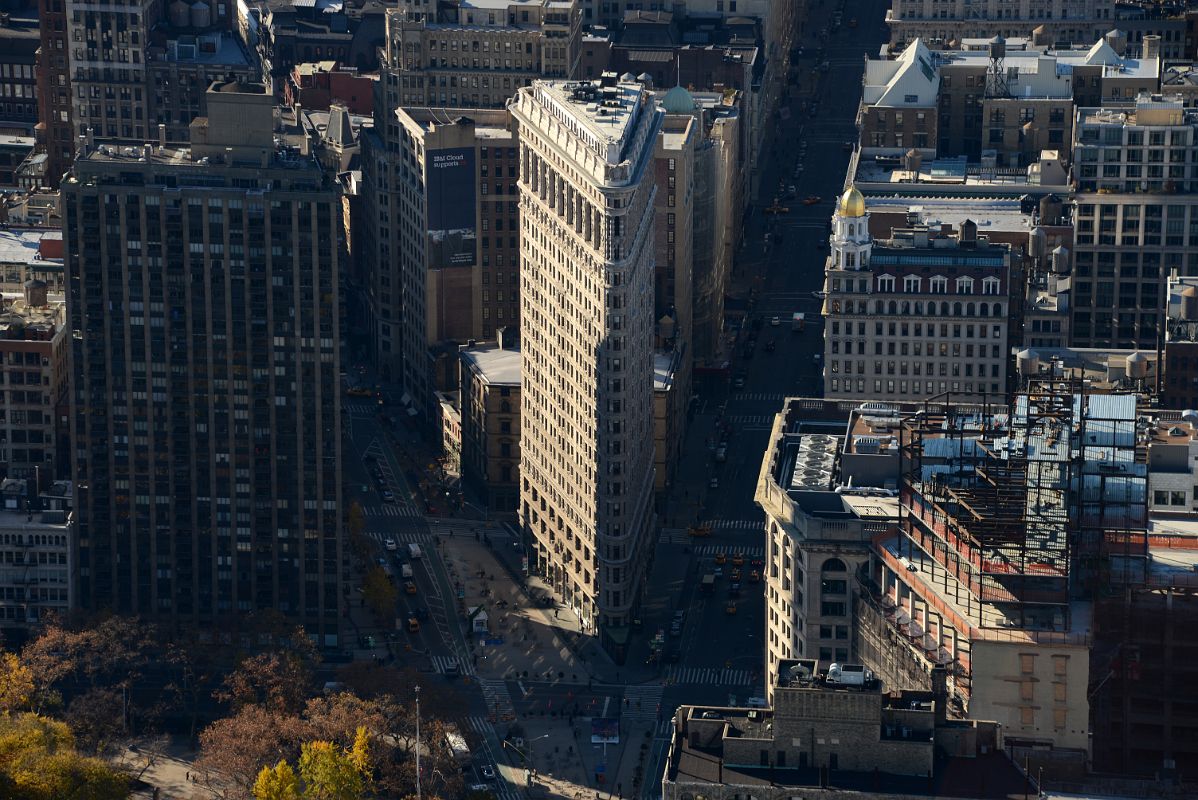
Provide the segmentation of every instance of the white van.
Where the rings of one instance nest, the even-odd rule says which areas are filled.
[[[420,546],[414,543],[410,543],[408,546],[408,550],[409,558],[414,560],[422,557],[422,552]]]
[[[401,567],[401,574],[404,579],[411,579],[413,576],[413,571],[411,565],[405,562]]]

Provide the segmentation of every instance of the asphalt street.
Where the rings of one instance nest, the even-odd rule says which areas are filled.
[[[809,4],[798,71],[800,83],[778,125],[778,137],[759,168],[763,176],[785,176],[780,185],[763,177],[737,258],[734,292],[746,300],[746,322],[733,344],[730,378],[709,377],[696,380],[697,403],[676,483],[684,495],[662,514],[666,523],[657,551],[645,613],[645,631],[668,628],[675,609],[684,610],[686,623],[672,646],[678,648],[677,662],[664,664],[663,714],[667,719],[678,705],[740,703],[764,693],[761,677],[764,664],[764,604],[761,583],[742,582],[740,597],[729,598],[731,558],[736,552],[745,555],[744,574],[764,550],[763,514],[753,499],[769,429],[786,396],[822,396],[820,365],[814,356],[822,354],[821,301],[813,294],[822,288],[830,220],[836,199],[843,191],[852,142],[857,140],[856,118],[865,54],[876,54],[887,37],[883,0],[869,0],[842,7],[843,25],[829,32],[820,53],[820,29],[829,28],[837,3]],[[725,553],[724,575],[710,596],[697,590],[702,575],[714,571],[718,553]],[[651,770],[659,770],[669,734],[660,730],[654,741]],[[710,537],[688,536],[689,516],[711,526]],[[804,83],[818,74],[815,117]],[[778,202],[786,211],[774,215],[763,212],[794,185],[794,196]],[[805,314],[803,331],[793,331],[792,314]],[[645,786],[645,800],[660,794],[660,787]],[[736,602],[736,614],[727,613],[730,599]],[[716,458],[721,443],[726,446],[722,460]]]
[[[468,769],[471,782],[484,782],[483,766],[497,764],[499,776],[491,785],[504,800],[518,797],[523,778],[487,718],[498,705],[523,715],[559,713],[578,704],[580,717],[597,704],[617,710],[625,721],[654,731],[646,775],[658,774],[668,737],[668,720],[679,703],[738,704],[763,693],[764,623],[763,583],[748,580],[754,559],[763,558],[763,514],[752,499],[770,425],[786,396],[822,394],[816,355],[823,351],[819,309],[829,222],[836,198],[843,190],[849,155],[844,143],[857,140],[855,122],[864,54],[875,54],[886,39],[884,0],[866,0],[842,11],[844,24],[821,37],[837,9],[837,3],[808,4],[797,77],[783,117],[774,121],[775,137],[758,169],[763,176],[736,260],[732,294],[747,308],[744,326],[729,343],[732,364],[728,375],[695,378],[696,400],[671,499],[661,513],[662,530],[642,610],[642,620],[622,682],[600,685],[474,680],[456,608],[454,581],[436,552],[435,535],[470,535],[475,523],[436,516],[427,519],[412,452],[423,452],[410,432],[385,423],[373,398],[350,398],[346,405],[345,480],[365,511],[366,534],[378,543],[378,553],[398,574],[408,543],[419,544],[423,557],[412,563],[414,595],[401,590],[396,614],[401,630],[392,631],[398,661],[428,671],[430,680],[448,680],[443,674],[448,663],[460,663],[468,681],[459,684],[469,702],[468,716],[459,721],[473,747],[476,763]],[[660,629],[666,641],[663,659],[648,665],[649,640]],[[724,571],[712,594],[699,592],[700,578],[718,567]],[[743,556],[740,595],[729,596],[735,555]],[[781,193],[794,186],[794,196],[781,201],[782,213],[766,215],[780,189],[774,176],[782,176]],[[695,519],[710,527],[710,536],[693,539],[687,530]],[[660,784],[650,778],[641,791],[644,800],[659,796]],[[405,619],[418,611],[424,616],[420,631],[408,632]],[[790,317],[798,311],[807,315],[803,331],[793,330]],[[684,621],[677,635],[670,633],[671,621],[680,610]],[[397,543],[394,552],[383,549],[388,537]]]

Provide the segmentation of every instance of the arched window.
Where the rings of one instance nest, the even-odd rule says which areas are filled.
[[[909,315],[911,312],[911,301],[902,301],[901,306],[901,313],[904,315]]]
[[[924,306],[922,301],[916,301],[914,307],[914,315],[924,315]]]
[[[970,317],[975,316],[975,304],[971,302],[966,304],[966,315]]]
[[[824,561],[821,568],[822,573],[842,573],[847,571],[847,567],[845,563],[838,558],[833,557]]]
[[[501,401],[500,409],[501,413],[510,413],[511,409],[510,401],[506,400]]]
[[[855,236],[856,232],[856,227],[854,223],[849,223],[848,230],[849,236],[851,237]]]
[[[927,307],[927,312],[928,316],[936,316],[937,310],[937,303],[934,301],[929,301]]]
[[[984,317],[989,315],[989,303],[981,303],[979,307],[979,315]]]
[[[1004,315],[1003,306],[1000,302],[993,305],[993,316],[1000,317]]]
[[[953,315],[959,317],[962,313],[962,303],[956,301],[953,305]]]
[[[888,314],[894,315],[898,313],[897,303],[893,300],[888,303]]]

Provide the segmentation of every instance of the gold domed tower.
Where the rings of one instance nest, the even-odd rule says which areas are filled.
[[[833,221],[833,232],[831,238],[831,269],[860,270],[868,265],[872,243],[868,226],[869,222],[864,197],[855,186],[850,186],[838,200]]]
[[[866,216],[864,197],[855,186],[851,186],[844,193],[839,200],[837,210],[838,216],[857,218]]]

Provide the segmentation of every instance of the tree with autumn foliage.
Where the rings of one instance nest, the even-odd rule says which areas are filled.
[[[124,800],[129,794],[129,776],[98,759],[81,755],[75,748],[73,734],[66,723],[49,719],[30,712],[0,715],[0,796],[9,800],[61,800],[65,798],[85,798],[89,800]]]
[[[33,672],[16,654],[0,651],[0,715],[8,715],[16,711],[28,708],[34,695],[35,687]]]
[[[380,566],[374,565],[367,570],[363,582],[363,598],[377,619],[386,621],[396,616],[396,605],[399,596],[398,589],[393,581]]]
[[[281,760],[273,767],[263,767],[256,780],[252,791],[255,800],[298,800],[302,797],[299,780],[294,770],[286,761]]]

